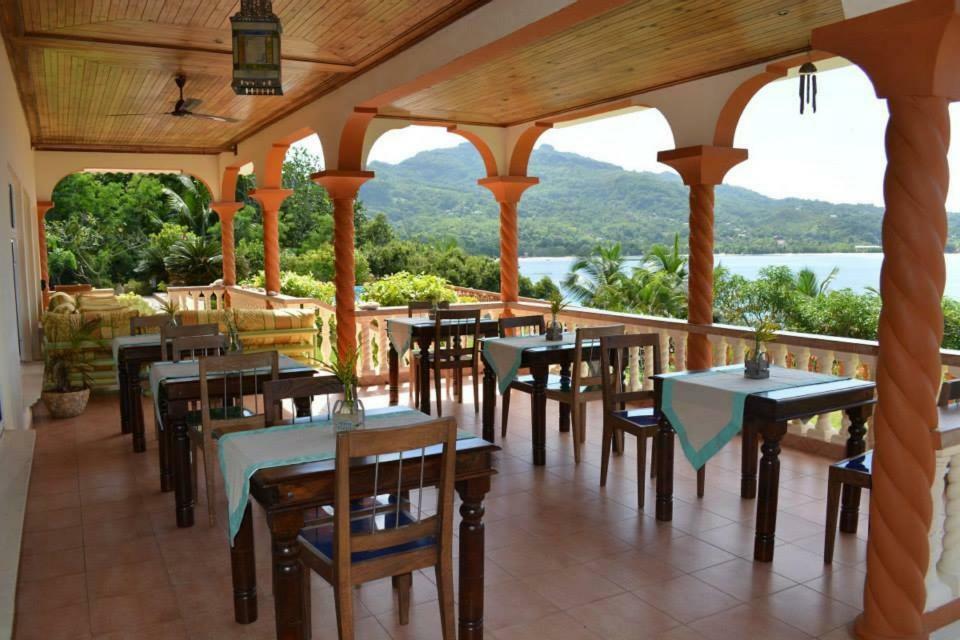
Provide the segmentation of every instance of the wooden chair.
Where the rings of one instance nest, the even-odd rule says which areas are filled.
[[[189,336],[174,338],[171,342],[172,362],[179,362],[184,359],[196,360],[202,357],[223,355],[227,349],[227,336],[220,334],[211,335]]]
[[[410,371],[409,395],[413,400],[415,406],[419,406],[420,402],[420,390],[419,386],[420,382],[419,373],[419,352],[416,344],[411,344],[409,353]],[[450,303],[446,301],[435,302],[429,301],[412,301],[408,303],[407,312],[407,318],[420,317],[427,317],[431,309],[450,309]]]
[[[463,404],[463,369],[471,370],[474,396],[475,412],[479,412],[479,375],[480,313],[479,309],[438,309],[436,313],[433,347],[434,351],[431,360],[436,396],[437,416],[442,415],[441,396],[441,375],[444,370],[453,370],[454,384],[459,403]]]
[[[283,380],[273,380],[264,382],[262,386],[267,426],[274,426],[286,424],[283,407],[283,401],[288,400],[293,401],[295,405],[291,412],[292,418],[291,422],[295,423],[298,418],[316,419],[321,416],[312,413],[315,398],[322,395],[327,397],[326,419],[330,417],[329,395],[343,392],[344,388],[342,383],[332,376],[326,375],[307,378],[295,378]],[[309,415],[303,415],[300,407],[308,407]]]
[[[215,524],[215,473],[216,459],[213,454],[213,430],[220,434],[266,427],[266,414],[263,407],[255,400],[254,411],[249,411],[244,404],[244,378],[254,377],[254,390],[259,388],[261,379],[277,380],[279,375],[279,357],[276,351],[265,352],[204,357],[199,360],[200,404],[199,423],[188,415],[188,423],[193,459],[194,487],[196,488],[197,464],[197,451],[200,451],[204,464],[209,519],[211,526]],[[217,408],[213,408],[212,402],[215,398],[219,400]]]
[[[171,315],[162,313],[153,315],[139,316],[130,318],[130,335],[141,335],[147,332],[148,329],[160,329],[171,322]]]
[[[160,327],[161,341],[163,348],[163,355],[165,360],[172,360],[172,347],[171,342],[174,338],[210,335],[219,335],[219,324],[213,323],[208,324],[184,325],[165,324]]]
[[[838,511],[844,486],[869,490],[872,489],[872,472],[873,450],[868,450],[863,454],[845,459],[831,465],[828,472],[828,487],[825,540],[824,545],[824,562],[829,565],[833,559],[838,520]],[[960,400],[960,378],[942,382],[938,403],[939,407],[946,407],[952,402]]]
[[[454,508],[454,481],[457,431],[455,420],[448,418],[416,426],[337,433],[334,521],[303,529],[298,539],[301,546],[300,562],[327,581],[334,589],[339,638],[345,640],[354,639],[353,586],[390,576],[399,592],[399,620],[403,626],[409,622],[410,591],[413,570],[435,567],[443,640],[456,640],[455,630],[452,552]],[[429,511],[423,506],[425,457],[426,448],[442,445],[435,515],[425,516]],[[419,488],[416,506],[400,501],[359,513],[352,510],[350,505],[360,499],[369,500],[386,493],[398,495],[412,488]],[[376,471],[373,488],[351,485],[350,459],[376,457]],[[305,602],[310,602],[308,577],[303,580]]]
[[[498,319],[498,337],[536,335],[542,335],[545,331],[545,320],[543,315],[532,315],[528,316],[502,317]],[[505,437],[507,432],[511,391],[515,390],[526,393],[532,393],[533,388],[531,375],[527,374],[522,375],[518,374],[510,385],[502,394],[501,423],[501,437]],[[549,382],[559,382],[559,376],[550,376]]]
[[[594,362],[599,360],[600,350],[599,339],[603,337],[623,335],[625,329],[624,325],[612,325],[600,327],[583,327],[577,329],[574,357],[570,379],[547,384],[546,398],[570,405],[571,412],[571,423],[574,445],[575,462],[579,464],[581,457],[580,448],[586,437],[586,402],[602,400],[602,379]],[[589,368],[590,372],[585,372],[584,368]]]
[[[658,418],[652,405],[655,399],[653,390],[630,391],[628,377],[643,376],[643,371],[628,370],[631,349],[639,349],[645,358],[652,357],[653,374],[663,373],[660,349],[660,336],[656,334],[626,334],[605,336],[600,339],[603,410],[603,432],[600,487],[606,486],[610,455],[617,435],[625,433],[636,436],[637,442],[638,504],[641,511],[644,507],[646,470],[646,440],[656,435],[658,427]],[[642,403],[650,406],[629,408],[628,405]],[[647,347],[652,352],[647,356]],[[655,456],[651,465],[655,464]]]

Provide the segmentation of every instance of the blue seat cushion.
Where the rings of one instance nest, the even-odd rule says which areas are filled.
[[[417,522],[406,511],[400,510],[399,515],[395,509],[379,513],[375,518],[363,516],[351,520],[351,533],[371,533],[375,531],[382,532],[398,526],[403,526]],[[302,530],[299,537],[300,542],[314,552],[329,561],[333,559],[333,549],[334,527],[332,523],[325,523],[318,526]],[[351,561],[355,563],[432,546],[436,544],[435,536],[427,536],[399,545],[378,550],[351,553]]]
[[[633,423],[639,426],[656,426],[658,423],[658,417],[653,408],[639,408],[613,412],[615,416],[626,421]]]
[[[515,378],[514,382],[520,384],[533,386],[533,375],[520,375]],[[548,375],[547,384],[548,387],[555,385],[559,387],[562,379],[561,375],[551,374]]]
[[[872,474],[872,467],[873,449],[861,455],[849,458],[836,463],[835,466],[850,471],[857,472],[869,475]]]

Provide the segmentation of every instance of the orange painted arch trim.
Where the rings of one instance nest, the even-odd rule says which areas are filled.
[[[525,190],[532,186],[539,184],[539,178],[523,176],[497,176],[479,179],[478,184],[490,190],[499,203],[517,204],[520,200]]]
[[[326,189],[331,198],[335,200],[344,199],[355,199],[362,184],[375,177],[375,173],[371,171],[344,171],[330,170],[315,173],[311,175],[311,180]]]
[[[685,185],[714,185],[721,184],[727,172],[734,166],[746,160],[748,156],[748,150],[730,147],[710,146],[700,145],[658,152],[658,161],[674,168],[680,175]]]

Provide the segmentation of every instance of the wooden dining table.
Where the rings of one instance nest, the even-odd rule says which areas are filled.
[[[302,640],[310,637],[310,603],[305,601],[303,568],[299,561],[300,547],[296,539],[305,524],[305,512],[334,503],[335,460],[259,469],[250,477],[250,495],[264,510],[271,538],[273,588],[277,639],[282,640]],[[457,441],[455,488],[462,501],[459,511],[462,517],[459,529],[459,586],[458,590],[459,626],[458,637],[462,640],[481,640],[483,636],[484,582],[484,500],[495,472],[491,455],[500,448],[483,439],[474,437]],[[243,625],[257,620],[256,562],[251,507],[248,503],[230,553],[233,579],[235,620]],[[351,462],[349,486],[358,492],[355,498],[366,497],[375,485],[377,472],[382,477],[397,476],[397,463],[370,458],[356,458]],[[440,479],[441,446],[427,448],[422,479],[410,476],[401,488],[415,490],[421,486],[436,485]],[[336,619],[329,622],[330,629],[336,628]]]
[[[158,395],[154,398],[163,427],[160,432],[161,444],[170,454],[166,461],[161,455],[161,477],[166,473],[171,474],[175,500],[176,525],[181,528],[194,526],[194,494],[190,439],[186,419],[191,404],[200,402],[200,382],[198,377],[165,379],[160,382]],[[262,393],[261,384],[270,377],[246,375],[241,377],[243,388],[236,390],[246,396]],[[279,372],[279,379],[314,377],[317,372],[314,368],[303,365],[289,368],[282,368]],[[309,407],[305,405],[305,400],[296,401],[298,415],[309,415]]]
[[[575,342],[550,343],[545,341],[543,345],[528,347],[523,350],[519,369],[528,369],[532,378],[531,409],[531,427],[532,455],[534,465],[541,466],[546,464],[546,389],[550,366],[559,366],[561,380],[570,380],[571,366],[575,357]],[[484,357],[484,377],[482,415],[483,438],[494,442],[497,377],[494,368]],[[559,428],[561,432],[568,432],[570,427],[570,406],[564,403],[559,404]],[[600,349],[585,349],[582,356],[584,360],[600,360]],[[591,342],[584,343],[589,346]]]
[[[398,320],[409,322],[411,326],[411,336],[409,348],[419,347],[420,367],[419,366],[420,402],[419,410],[428,415],[431,413],[431,396],[430,392],[431,360],[430,350],[436,335],[435,320],[427,318],[398,318]],[[399,400],[399,355],[391,340],[388,352],[388,371],[389,401],[390,405],[397,405]],[[481,337],[497,337],[499,329],[497,320],[486,318],[480,320],[479,327]],[[451,336],[457,327],[462,335],[463,321],[443,322],[442,337]]]
[[[139,453],[146,451],[146,443],[140,374],[144,367],[163,359],[158,337],[157,344],[137,344],[121,346],[117,351],[117,364],[121,422],[121,433],[131,433],[133,451]],[[172,477],[161,475],[161,491],[168,491],[172,490]],[[167,455],[167,451],[160,451],[161,460]]]
[[[866,424],[875,403],[875,386],[873,382],[855,379],[838,379],[834,381],[750,394],[745,398],[742,429],[741,498],[758,499],[754,543],[754,560],[764,562],[772,562],[774,555],[780,468],[780,444],[790,421],[838,411],[844,411],[849,419],[846,457],[857,456],[866,450]],[[656,489],[656,519],[662,521],[672,521],[674,453],[675,431],[661,411],[664,379],[697,372],[677,372],[653,375],[656,407],[660,419],[656,440],[657,452]],[[859,515],[860,489],[853,487],[844,487],[840,527],[844,532],[855,532]]]

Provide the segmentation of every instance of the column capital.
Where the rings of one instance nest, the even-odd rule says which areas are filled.
[[[879,98],[900,97],[937,97],[960,101],[960,7],[956,0],[915,0],[909,2],[816,29],[812,33],[812,46],[847,58],[863,69],[870,78]]]
[[[376,175],[371,171],[328,170],[315,173],[310,176],[313,182],[325,188],[332,199],[355,199],[361,186]]]
[[[37,201],[37,212],[38,218],[42,220],[45,216],[48,211],[54,207],[54,203],[51,201]]]
[[[491,191],[498,202],[503,203],[516,205],[520,200],[525,190],[530,187],[539,184],[539,178],[522,176],[494,176],[480,179],[476,182]]]
[[[294,193],[292,189],[279,189],[263,188],[250,191],[249,195],[257,200],[265,210],[272,211],[277,211],[285,199]]]
[[[658,152],[657,160],[672,167],[679,173],[685,185],[714,185],[721,184],[726,174],[731,168],[747,159],[748,153],[746,149],[718,146],[698,145]]]
[[[220,202],[215,202],[210,204],[211,209],[217,213],[221,221],[232,219],[235,213],[243,207],[245,203],[229,201],[222,201]]]

